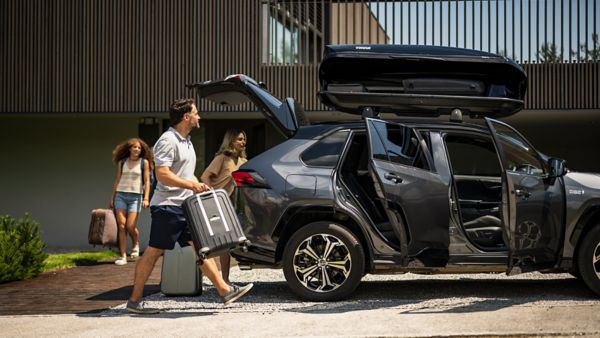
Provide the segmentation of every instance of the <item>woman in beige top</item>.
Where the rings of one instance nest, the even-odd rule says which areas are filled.
[[[214,189],[222,189],[226,190],[232,200],[236,185],[232,176],[233,172],[239,169],[241,165],[247,162],[247,158],[245,149],[246,145],[246,132],[236,129],[227,129],[221,145],[213,160],[206,168],[201,177],[201,181]],[[222,278],[229,283],[229,278],[230,258],[229,254],[223,254],[220,258]]]

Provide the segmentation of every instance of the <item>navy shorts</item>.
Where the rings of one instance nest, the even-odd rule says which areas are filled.
[[[153,206],[150,208],[151,212],[151,225],[149,246],[160,249],[171,250],[175,247],[175,243],[178,242],[181,247],[188,246],[191,239],[191,235],[188,228],[186,219],[182,208],[177,206]]]

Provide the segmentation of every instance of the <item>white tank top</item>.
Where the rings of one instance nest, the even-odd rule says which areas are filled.
[[[126,160],[122,167],[122,171],[120,180],[117,187],[116,191],[123,192],[142,194],[142,174],[140,162],[142,159],[136,161]],[[133,164],[132,168],[129,168],[129,164]],[[121,165],[121,162],[118,163]]]

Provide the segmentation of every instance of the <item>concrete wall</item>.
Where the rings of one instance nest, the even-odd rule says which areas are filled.
[[[600,130],[600,111],[593,109],[587,110],[560,110],[556,111],[546,110],[525,110],[502,120],[512,125],[528,139],[537,150],[549,156],[561,158],[567,160],[567,167],[573,171],[600,173],[600,140],[599,136]]]
[[[104,208],[108,207],[112,184],[115,176],[116,168],[111,161],[112,150],[118,142],[138,135],[138,118],[100,117],[51,117],[30,116],[23,118],[0,117],[0,152],[2,159],[0,169],[0,214],[9,214],[20,219],[27,212],[41,224],[42,237],[50,250],[75,249],[92,249],[87,243],[87,237],[91,210],[95,208]],[[142,210],[138,223],[141,245],[146,247],[149,236],[149,210]]]
[[[0,168],[0,214],[21,218],[27,213],[41,224],[42,239],[46,242],[49,251],[84,250],[95,250],[87,242],[91,210],[95,208],[107,208],[117,167],[112,163],[112,151],[117,143],[129,138],[138,136],[139,117],[112,114],[105,116],[75,115],[60,117],[56,116],[26,115],[19,117],[0,117],[0,153],[2,158]],[[245,115],[252,115],[250,119],[220,119],[208,118],[201,120],[201,128],[191,133],[197,156],[196,176],[200,176],[205,165],[211,160],[219,146],[227,128],[235,127],[246,130],[249,142],[249,156],[253,156],[282,141],[282,137],[265,120],[251,114]],[[142,249],[147,246],[150,228],[150,214],[148,209],[143,209],[139,217],[138,226]]]

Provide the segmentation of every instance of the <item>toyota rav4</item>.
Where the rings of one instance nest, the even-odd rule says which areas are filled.
[[[526,74],[520,66],[505,57],[472,50],[439,47],[375,46],[327,46],[319,71],[321,90],[318,94],[323,103],[338,111],[361,115],[363,119],[350,122],[308,124],[301,106],[291,98],[280,101],[249,77],[240,75],[193,85],[199,97],[227,106],[253,102],[288,140],[254,157],[233,174],[239,188],[239,217],[251,246],[231,251],[242,268],[262,267],[281,268],[292,291],[304,299],[319,301],[338,300],[349,296],[366,273],[455,273],[504,272],[510,274],[528,271],[569,272],[582,279],[591,290],[600,295],[600,175],[568,172],[564,161],[538,152],[528,140],[511,126],[495,119],[515,114],[522,108],[527,82]],[[481,124],[462,123],[462,115],[481,118]]]

